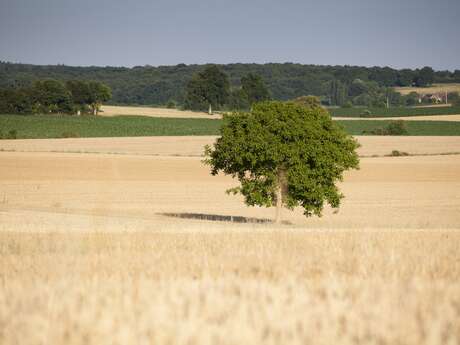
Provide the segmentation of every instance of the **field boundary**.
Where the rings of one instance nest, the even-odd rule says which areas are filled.
[[[2,152],[9,153],[46,153],[69,154],[76,154],[113,155],[130,156],[143,157],[141,156],[150,157],[160,157],[192,158],[204,158],[204,155],[183,154],[145,153],[108,152],[94,151],[62,150],[64,151],[54,150],[26,150],[6,149],[0,148],[0,155]],[[431,156],[439,156],[456,155],[460,155],[460,151],[446,152],[424,153],[414,153],[397,151],[401,153],[400,155],[396,155],[391,152],[387,154],[359,155],[359,158],[368,158],[397,157]]]

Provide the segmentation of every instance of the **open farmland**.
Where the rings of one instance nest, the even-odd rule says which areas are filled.
[[[414,92],[421,94],[428,94],[446,92],[450,93],[451,92],[459,92],[460,94],[460,84],[458,83],[447,83],[443,84],[435,84],[430,87],[397,87],[394,89],[404,95]]]
[[[100,115],[105,116],[120,116],[124,115],[131,116],[147,116],[152,117],[175,118],[206,118],[210,119],[221,118],[221,115],[218,114],[210,115],[204,112],[192,111],[154,107],[114,106],[104,105],[101,109]]]
[[[460,107],[456,106],[443,106],[432,107],[434,106],[418,107],[403,107],[381,108],[364,108],[360,107],[346,108],[330,108],[329,111],[334,118],[349,118],[347,117],[374,119],[383,118],[389,119],[397,117],[403,117],[406,119],[419,119],[419,117],[426,117],[448,115],[457,116],[460,112]]]
[[[199,157],[203,155],[205,145],[212,145],[217,137],[213,136],[158,136],[154,137],[128,137],[106,138],[77,138],[55,139],[32,139],[0,140],[0,151],[32,152],[92,153],[120,154],[129,155]],[[361,146],[358,150],[359,156],[382,156],[390,154],[394,150],[402,151],[414,155],[431,154],[449,154],[460,153],[460,136],[416,136],[412,137],[404,136],[356,136]]]
[[[401,120],[408,121],[429,121],[452,122],[460,122],[460,114],[454,114],[452,115],[428,115],[424,116],[420,115],[416,116],[403,116],[381,117],[371,117],[367,118],[359,117],[337,117],[332,119],[343,121],[357,120],[374,121],[374,120],[387,121]]]
[[[161,137],[157,138],[118,138],[2,141],[12,152],[0,152],[0,305],[0,344],[113,344],[217,344],[304,344],[313,341],[318,344],[396,343],[411,344],[457,344],[460,339],[460,155],[362,158],[360,170],[347,173],[340,187],[346,196],[338,215],[326,210],[324,217],[305,219],[300,211],[284,211],[285,224],[277,226],[268,221],[274,217],[274,209],[244,207],[240,197],[226,195],[224,191],[236,182],[225,176],[212,177],[200,161],[202,145],[213,141],[215,137]],[[416,153],[458,152],[460,145],[459,137],[359,137],[361,155],[386,154],[395,149]],[[59,150],[101,152],[99,153],[55,153]]]
[[[21,139],[66,138],[81,137],[85,138],[108,137],[161,136],[172,136],[217,135],[222,124],[222,119],[188,118],[167,118],[143,116],[115,116],[111,117],[87,116],[31,115],[27,116],[19,115],[0,115],[0,138],[8,138],[12,132],[16,138]],[[408,135],[427,136],[460,136],[460,121],[407,121]],[[350,135],[361,135],[364,130],[368,132],[380,127],[388,125],[390,119],[386,118],[386,121],[362,119],[345,120],[337,119],[345,128]]]

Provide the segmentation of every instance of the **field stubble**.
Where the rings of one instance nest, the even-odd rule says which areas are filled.
[[[165,157],[95,154],[0,152],[0,344],[11,344],[338,344],[458,344],[460,340],[460,156],[362,158],[361,170],[347,173],[341,188],[346,196],[340,213],[335,215],[327,208],[324,218],[304,219],[300,210],[283,214],[292,225],[248,224],[167,217],[162,213],[189,213],[264,218],[272,218],[273,210],[245,207],[239,197],[225,195],[224,190],[236,184],[230,177],[212,177],[197,157]],[[396,148],[380,139],[365,149],[371,152]],[[418,149],[422,142],[402,141],[409,151]],[[190,141],[181,145],[192,152]],[[172,150],[167,141],[163,150]]]
[[[0,339],[2,344],[238,344],[244,343],[257,344],[457,344],[460,340],[460,265],[460,232],[337,232],[296,232],[285,230],[260,232],[205,234],[112,233],[38,234],[0,233],[1,240]]]

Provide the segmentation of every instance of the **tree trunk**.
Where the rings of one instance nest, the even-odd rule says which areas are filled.
[[[277,187],[276,194],[276,214],[275,223],[280,225],[281,221],[282,201],[282,188],[279,182]]]
[[[212,108],[212,106],[210,102],[209,107],[208,114],[211,115],[213,115]]]
[[[285,169],[284,169],[280,167],[277,172],[277,183],[276,196],[275,194],[276,200],[276,215],[275,222],[276,224],[280,224],[282,220],[281,213],[282,213],[283,203],[283,194],[287,193],[287,188],[286,173]]]

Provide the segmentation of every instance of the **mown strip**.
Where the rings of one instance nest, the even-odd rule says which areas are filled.
[[[6,138],[13,137],[20,139],[79,137],[125,137],[148,136],[175,136],[218,135],[222,120],[202,119],[160,118],[137,116],[97,117],[90,116],[84,117],[39,115],[31,116],[9,115],[0,115],[0,137]],[[406,127],[409,135],[438,136],[460,136],[460,122],[432,121],[406,121]],[[365,132],[370,132],[375,129],[387,126],[391,122],[384,120],[360,120],[342,121],[338,121],[351,135],[361,135]]]

